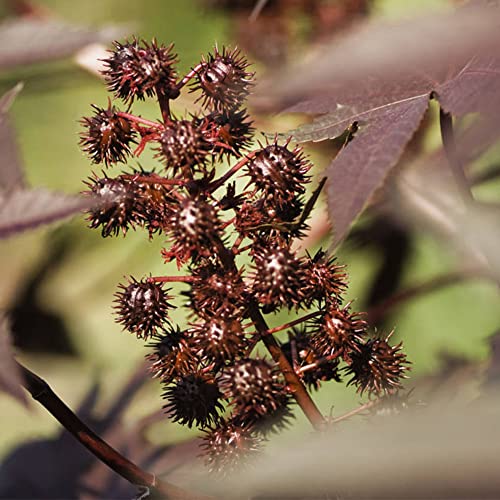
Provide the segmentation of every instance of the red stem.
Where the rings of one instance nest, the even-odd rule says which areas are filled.
[[[218,179],[212,182],[209,186],[208,191],[212,192],[220,187],[237,172],[252,159],[253,159],[256,154],[256,151],[251,152],[243,158],[222,176]]]
[[[117,112],[117,115],[130,121],[158,129],[162,128],[162,124],[145,119],[126,112]]]
[[[200,69],[204,66],[204,62],[200,63],[184,76],[182,80],[177,84],[177,90],[179,90],[194,77],[195,77]]]
[[[191,276],[159,276],[155,277],[151,277],[146,281],[153,282],[175,282],[192,283],[198,280],[196,279],[198,278]]]

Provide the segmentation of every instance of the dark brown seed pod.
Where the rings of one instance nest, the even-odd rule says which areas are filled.
[[[90,189],[82,194],[93,196],[97,198],[95,205],[87,211],[87,219],[89,223],[89,227],[93,229],[101,228],[102,237],[115,236],[121,233],[125,235],[130,227],[134,228],[136,225],[140,225],[144,222],[140,213],[137,209],[134,186],[129,180],[119,177],[115,179],[106,176],[100,177],[94,173],[85,183]]]
[[[284,392],[276,396],[275,401],[275,406],[269,407],[267,412],[264,416],[254,405],[239,406],[235,408],[232,419],[236,422],[243,426],[250,426],[255,434],[266,438],[273,434],[276,434],[290,427],[292,421],[295,417],[291,408],[292,404],[292,399],[290,395]]]
[[[253,78],[254,74],[247,71],[249,64],[237,49],[230,50],[226,48],[222,48],[222,52],[216,47],[213,54],[209,54],[207,59],[203,58],[196,73],[196,77],[192,86],[192,91],[202,90],[202,96],[197,100],[202,100],[203,106],[208,107],[218,112],[232,111],[239,107],[247,97],[253,84]]]
[[[170,249],[161,252],[166,261],[176,259],[180,265],[190,259],[195,262],[202,257],[210,257],[218,252],[214,244],[222,235],[222,224],[218,219],[216,207],[199,197],[186,197],[180,201],[177,208],[173,213],[164,229],[170,234],[173,244]]]
[[[124,326],[123,328],[137,335],[137,337],[146,339],[152,336],[162,329],[168,318],[168,311],[174,307],[169,301],[171,298],[161,284],[151,282],[146,279],[139,281],[131,277],[128,283],[119,285],[119,290],[115,295],[115,304],[116,321]]]
[[[130,103],[135,99],[143,99],[147,96],[152,97],[155,93],[161,95],[158,97],[175,98],[180,94],[176,84],[177,76],[174,66],[177,56],[173,52],[173,44],[167,47],[159,45],[154,39],[151,44],[134,39],[130,42],[120,43],[115,41],[111,56],[103,60],[105,68],[102,72],[109,89],[116,97]]]
[[[124,162],[131,153],[130,145],[135,142],[136,133],[131,127],[129,122],[125,119],[117,114],[116,110],[110,104],[107,109],[92,106],[95,112],[92,117],[83,117],[81,122],[86,130],[80,136],[80,146],[85,153],[89,156],[93,163],[103,163],[107,166],[113,163]]]
[[[289,361],[292,365],[301,370],[300,376],[304,383],[311,389],[319,390],[321,382],[333,380],[337,382],[341,382],[341,378],[339,372],[340,358],[330,359],[322,357],[312,343],[313,337],[303,328],[293,328],[289,335],[289,340],[281,346],[282,350]]]
[[[168,416],[174,421],[182,425],[186,425],[190,428],[194,425],[202,428],[211,425],[219,419],[219,412],[223,410],[223,406],[221,402],[221,394],[214,379],[210,375],[199,373],[193,373],[181,377],[172,385],[166,388],[162,397],[168,401],[164,408]]]
[[[200,446],[209,470],[214,473],[224,474],[228,474],[243,465],[250,459],[259,453],[260,449],[261,439],[253,434],[250,426],[243,426],[232,421],[221,420],[217,427],[212,427],[204,432],[206,433]]]
[[[246,300],[248,295],[243,281],[241,277],[241,272],[236,273],[228,272],[219,262],[206,259],[191,271],[194,279],[190,290],[187,294],[189,298],[189,307],[199,316],[208,319],[215,317],[241,317],[246,307]]]
[[[259,302],[263,307],[263,312],[267,313],[273,311],[282,306],[286,306],[291,308],[299,305],[302,299],[301,290],[304,281],[300,261],[287,246],[280,245],[259,248],[254,251],[254,272],[252,275],[252,291]]]
[[[196,166],[198,170],[205,172],[205,163],[212,147],[209,141],[207,141],[202,129],[195,122],[186,120],[177,120],[166,125],[160,137],[160,145],[159,156],[163,158],[168,169],[171,169],[173,175],[177,176],[182,173],[189,178],[193,175]]]
[[[238,362],[224,369],[220,377],[219,386],[225,397],[230,400],[240,414],[247,413],[253,416],[263,416],[274,413],[280,406],[282,394],[286,394],[285,384],[280,380],[276,372],[268,362],[262,359],[246,359]]]
[[[246,169],[250,178],[250,182],[254,184],[258,190],[262,191],[265,197],[274,200],[276,206],[281,206],[290,202],[295,198],[305,193],[305,186],[309,181],[310,177],[306,175],[312,165],[304,156],[301,148],[298,147],[291,151],[288,148],[288,142],[284,145],[279,145],[276,140],[275,142],[266,146],[256,153],[254,157],[247,165]]]
[[[246,338],[240,322],[236,319],[231,317],[215,316],[201,323],[192,326],[190,333],[193,339],[193,345],[200,358],[209,364],[213,363],[220,365],[228,361],[232,361],[238,356],[242,354],[247,344]]]
[[[336,257],[330,257],[325,253],[320,248],[312,258],[308,255],[303,261],[303,269],[305,276],[303,292],[307,306],[311,306],[316,301],[320,306],[326,303],[342,304],[342,295],[347,287],[347,276],[344,270],[344,266],[336,265]]]
[[[205,119],[207,123],[205,134],[208,136],[213,148],[213,152],[221,158],[225,155],[230,156],[234,155],[239,156],[242,150],[246,148],[250,145],[254,130],[252,126],[252,123],[246,110],[239,111],[231,111],[220,113],[215,112],[208,115]]]
[[[189,373],[195,371],[198,364],[198,359],[195,354],[189,338],[185,333],[178,328],[174,328],[167,324],[167,329],[160,334],[156,334],[151,337],[152,342],[145,346],[151,348],[152,352],[145,357],[151,362],[150,371],[153,377],[161,379],[161,381],[167,384],[171,382],[175,378]]]
[[[359,350],[352,353],[349,366],[345,368],[347,376],[352,376],[347,385],[357,385],[357,390],[361,395],[365,392],[378,395],[396,393],[402,386],[402,381],[408,368],[409,363],[405,355],[402,351],[402,342],[392,347],[388,342],[392,334],[391,332],[385,339],[371,339],[360,346]]]
[[[310,322],[314,331],[312,342],[317,353],[324,358],[342,358],[348,363],[354,352],[359,352],[361,344],[366,333],[367,325],[365,321],[361,319],[358,313],[350,312],[350,304],[348,304],[341,309],[337,309],[337,304],[328,304],[322,314]]]

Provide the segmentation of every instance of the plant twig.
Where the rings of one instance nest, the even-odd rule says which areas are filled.
[[[375,324],[381,321],[388,313],[391,309],[400,304],[420,296],[460,282],[469,279],[476,277],[483,277],[479,271],[469,270],[465,271],[458,271],[452,272],[435,277],[421,283],[397,292],[385,300],[374,306],[367,312],[367,321],[371,324]]]
[[[377,399],[371,400],[348,412],[342,415],[331,420],[330,421],[331,424],[335,424],[347,419],[375,406],[381,403],[382,397]]]
[[[467,204],[473,201],[473,197],[470,186],[461,163],[457,150],[453,128],[453,123],[451,115],[440,108],[440,126],[443,145],[449,165],[456,182],[459,191],[462,197],[463,201]]]
[[[135,485],[149,488],[156,491],[165,498],[179,500],[193,500],[203,498],[208,500],[209,497],[192,494],[167,482],[162,481],[153,474],[145,471],[119,453],[84,424],[73,412],[54,392],[44,380],[19,363],[17,363],[23,376],[23,385],[33,398],[48,410],[60,423],[66,429],[98,459],[107,465],[118,474],[131,483]]]
[[[326,421],[311,397],[306,388],[297,375],[277,341],[271,334],[267,334],[269,328],[259,309],[257,302],[253,298],[248,300],[248,313],[250,318],[253,322],[258,333],[274,361],[277,363],[294,398],[312,425],[317,430],[323,430],[326,425]],[[224,245],[222,241],[218,238],[215,242],[220,258],[226,270],[238,277],[238,271],[234,261],[234,256]]]

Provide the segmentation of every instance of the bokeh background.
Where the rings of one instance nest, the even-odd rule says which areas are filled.
[[[70,407],[75,408],[97,383],[100,391],[93,414],[105,413],[113,399],[140,366],[146,352],[141,342],[121,331],[112,316],[113,293],[123,277],[168,274],[160,256],[161,239],[149,240],[143,231],[131,232],[125,237],[102,239],[99,232],[88,229],[82,216],[58,227],[40,229],[0,243],[0,308],[12,310],[18,358],[44,378]],[[258,77],[265,76],[269,67],[286,63],[329,36],[329,29],[346,29],[351,19],[336,22],[327,16],[322,32],[308,13],[291,6],[284,17],[263,18],[265,36],[253,36],[246,23],[248,15],[223,6],[232,3],[200,0],[94,0],[71,2],[64,0],[40,0],[33,3],[37,14],[80,26],[100,28],[111,24],[125,34],[174,44],[179,55],[179,72],[187,71],[216,44],[248,46]],[[78,147],[79,120],[90,113],[90,103],[105,107],[108,95],[100,77],[71,58],[15,68],[0,74],[0,89],[2,93],[21,80],[26,85],[10,111],[28,183],[70,193],[80,192],[93,167]],[[380,328],[395,329],[394,339],[403,340],[408,357],[413,363],[412,378],[423,379],[455,365],[468,365],[469,373],[481,374],[490,355],[490,338],[498,326],[498,293],[495,285],[479,280],[460,282],[414,299],[393,310]],[[376,285],[403,289],[452,270],[454,255],[426,233],[395,228],[379,232],[379,240],[364,230],[372,221],[362,218],[353,235],[338,251],[339,262],[346,264],[350,279],[348,297],[355,300],[355,308],[361,311],[372,304]],[[45,410],[34,403],[28,411],[6,395],[0,393],[0,461],[24,442],[57,436],[60,426]],[[446,0],[408,1],[374,0],[358,15],[392,19],[451,7]],[[153,413],[161,407],[160,384],[153,381],[144,384],[123,413],[122,425],[130,430],[138,419]],[[315,396],[324,413],[340,414],[357,404],[360,398],[343,384],[327,383]],[[147,439],[160,444],[176,443],[194,434],[163,418],[146,429]],[[256,130],[283,131],[296,126],[298,117],[255,115]],[[329,145],[307,146],[319,175],[331,159]],[[323,230],[325,206],[324,201],[310,223],[319,233],[311,245],[328,247],[328,236]],[[430,110],[423,148],[430,149],[440,142],[435,110]],[[137,112],[154,120],[160,116],[155,104],[145,102],[136,107]],[[1,18],[12,16],[23,2],[0,2]],[[477,378],[471,376],[458,397],[472,397],[476,392]],[[393,275],[395,266],[401,269],[396,283],[380,285],[380,274]],[[176,102],[175,113],[183,114],[193,103],[189,95]],[[146,152],[139,163],[146,168],[154,164],[153,156]],[[498,184],[489,184],[484,192],[498,193]],[[364,2],[324,1],[323,4],[360,4]],[[175,319],[183,323],[182,310],[177,310]],[[306,429],[299,415],[298,425]]]

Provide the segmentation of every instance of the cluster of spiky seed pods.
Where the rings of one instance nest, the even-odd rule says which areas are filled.
[[[293,244],[307,232],[306,220],[323,183],[306,201],[306,191],[311,165],[300,149],[275,140],[248,151],[254,132],[243,104],[252,86],[253,74],[248,71],[248,64],[237,50],[217,49],[182,78],[176,73],[174,47],[134,40],[116,44],[102,71],[110,91],[129,106],[125,113],[110,103],[106,108],[93,107],[94,115],[83,119],[82,147],[94,163],[102,163],[107,167],[139,155],[146,146],[153,148],[161,165],[158,171],[139,169],[112,177],[94,174],[86,182],[89,194],[99,198],[99,204],[88,212],[89,226],[101,229],[103,236],[125,234],[130,228],[143,227],[167,240],[161,256],[186,270],[185,276],[131,278],[118,289],[115,308],[118,323],[147,343],[152,374],[164,384],[165,411],[175,422],[204,429],[203,450],[211,469],[228,471],[245,456],[255,451],[271,432],[282,430],[293,417],[291,405],[295,400],[318,428],[321,417],[306,389],[317,389],[323,381],[346,379],[360,391],[372,395],[396,394],[408,365],[400,345],[391,346],[386,338],[368,338],[366,322],[341,300],[347,283],[344,269],[325,253],[299,255]],[[185,282],[189,322],[182,328],[172,324],[168,313],[175,306],[165,283],[173,281]],[[198,93],[199,114],[176,119],[170,111],[170,101],[178,97],[185,86]],[[128,112],[135,99],[157,98],[162,116],[161,122],[147,120]],[[286,309],[298,316],[291,323],[270,329],[266,315]],[[257,343],[263,343],[272,356],[270,360],[252,354]],[[248,182],[242,189],[231,179],[239,171]],[[288,329],[288,341],[280,344],[272,334]],[[225,171],[220,160],[234,160],[235,164]],[[237,265],[243,255],[250,264]]]

